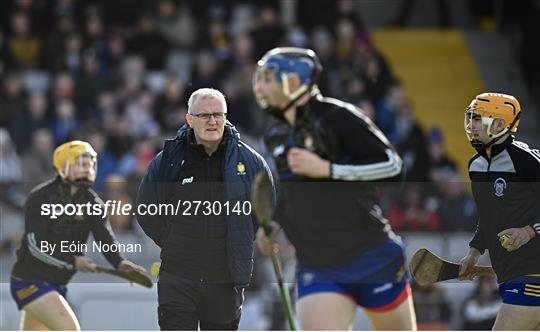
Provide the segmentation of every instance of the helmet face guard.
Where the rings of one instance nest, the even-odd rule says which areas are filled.
[[[89,143],[82,141],[71,141],[61,145],[54,150],[53,161],[54,168],[59,176],[65,181],[77,186],[84,187],[89,187],[94,183],[97,171],[97,154]],[[74,178],[70,178],[70,173],[74,174]],[[83,173],[83,175],[79,175],[78,173]]]
[[[465,110],[464,125],[465,133],[471,144],[476,149],[485,149],[496,143],[502,137],[508,133],[516,133],[519,123],[519,118],[521,114],[521,109],[517,100],[512,96],[503,94],[489,93],[483,93],[472,100],[470,104]],[[473,122],[477,122],[475,126],[481,126],[481,134],[486,138],[491,139],[487,142],[474,137],[473,129]],[[495,119],[504,120],[505,125],[504,129],[497,133],[494,132]]]
[[[279,116],[303,96],[308,93],[312,94],[318,91],[317,86],[322,67],[317,56],[313,51],[309,49],[290,47],[281,47],[273,49],[268,52],[258,61],[252,82],[253,89],[257,102],[262,109],[270,114]],[[256,86],[261,80],[267,80],[271,78],[281,85],[282,93],[290,101],[285,108],[281,108],[275,105],[270,105],[267,99],[257,91]],[[291,91],[289,81],[292,75],[297,75],[300,80],[300,85],[295,91]]]

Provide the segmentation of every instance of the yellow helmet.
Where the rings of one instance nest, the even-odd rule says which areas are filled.
[[[474,98],[466,109],[465,114],[465,130],[467,135],[473,146],[478,147],[483,144],[483,148],[492,145],[499,138],[509,132],[515,133],[519,125],[519,120],[521,112],[521,108],[519,103],[516,98],[510,95],[497,93],[482,93]],[[470,125],[472,118],[480,116],[485,129],[486,135],[493,140],[486,145],[476,141],[473,137]],[[491,130],[495,119],[503,119],[505,123],[505,127],[500,133],[493,133]]]
[[[88,142],[77,140],[67,142],[61,145],[56,148],[53,154],[53,164],[54,168],[59,175],[62,179],[66,179],[69,173],[69,169],[75,164],[77,160],[80,156],[84,156],[92,158],[94,161],[94,171],[96,170],[97,164],[96,160],[97,154],[90,144]],[[92,182],[95,180],[95,173],[92,179],[87,179]]]

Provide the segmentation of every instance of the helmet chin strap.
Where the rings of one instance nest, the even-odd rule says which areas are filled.
[[[504,130],[504,133],[499,134],[489,142],[488,143],[484,143],[481,141],[477,139],[472,139],[470,142],[473,147],[477,150],[485,150],[493,145],[504,137],[507,133],[512,132],[512,129],[518,120],[519,120],[521,113],[520,111],[515,117],[511,124],[507,128],[505,132]],[[491,127],[491,125],[486,129],[489,131]]]
[[[505,136],[503,135],[502,135],[491,140],[491,141],[487,143],[483,143],[483,142],[477,139],[474,139],[470,141],[471,145],[477,150],[485,150],[493,145],[502,138]]]
[[[312,92],[314,84],[310,84],[305,91],[304,91],[296,96],[287,103],[285,107],[281,108],[277,107],[268,107],[267,110],[270,114],[274,115],[282,119],[284,119],[284,113],[296,103],[303,97],[307,94],[313,93]]]
[[[86,188],[91,187],[93,183],[91,180],[85,177],[86,178],[79,178],[74,181],[73,180],[73,184],[79,187]]]

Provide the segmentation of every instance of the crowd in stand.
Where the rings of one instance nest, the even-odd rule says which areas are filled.
[[[132,204],[139,184],[153,155],[162,148],[163,138],[172,138],[183,123],[189,95],[200,87],[214,87],[224,92],[228,105],[228,119],[237,127],[244,139],[266,156],[261,137],[268,119],[257,107],[252,93],[251,78],[257,60],[269,49],[279,45],[310,47],[320,56],[324,69],[320,89],[325,95],[342,99],[359,106],[383,131],[400,152],[407,170],[408,183],[399,199],[384,200],[383,208],[396,232],[408,231],[449,232],[473,230],[476,222],[474,205],[454,162],[446,155],[442,130],[435,128],[424,130],[414,118],[414,106],[388,63],[373,43],[352,0],[326,1],[263,1],[87,0],[16,0],[0,2],[0,205],[2,213],[0,254],[12,254],[22,231],[24,196],[37,184],[53,176],[52,151],[58,145],[70,139],[88,140],[98,153],[98,172],[95,189],[105,198]],[[130,216],[112,216],[111,223],[117,232],[132,232],[137,226]]]
[[[469,231],[474,228],[474,207],[454,162],[445,155],[443,133],[436,127],[427,132],[415,121],[413,105],[382,54],[378,52],[352,0],[312,2],[302,0],[295,2],[297,8],[283,8],[288,2],[256,1],[217,2],[211,1],[118,1],[29,0],[2,2],[0,40],[1,53],[0,74],[0,159],[3,165],[0,180],[4,187],[23,182],[16,187],[22,195],[40,182],[52,176],[51,155],[55,146],[72,139],[88,140],[98,152],[98,173],[95,189],[107,198],[120,198],[125,202],[132,202],[139,182],[155,152],[160,150],[164,138],[172,137],[183,122],[190,93],[201,87],[216,87],[226,94],[229,109],[228,118],[239,130],[245,139],[265,155],[261,138],[267,118],[256,106],[251,89],[251,77],[255,62],[267,50],[278,45],[290,45],[313,48],[318,54],[325,69],[319,86],[324,94],[346,100],[361,107],[386,134],[402,155],[407,170],[407,180],[417,184],[407,187],[403,200],[392,200],[385,209],[394,229],[398,231]],[[115,228],[129,230],[134,226],[130,218],[112,221]],[[21,205],[21,195],[7,194],[2,199],[13,206]]]

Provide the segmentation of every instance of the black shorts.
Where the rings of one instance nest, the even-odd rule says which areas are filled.
[[[201,330],[237,330],[241,315],[241,308],[244,298],[243,289],[235,289],[231,283],[206,283],[198,281],[182,280],[164,280],[160,277],[158,284],[158,320],[161,330],[196,330],[200,327]]]

